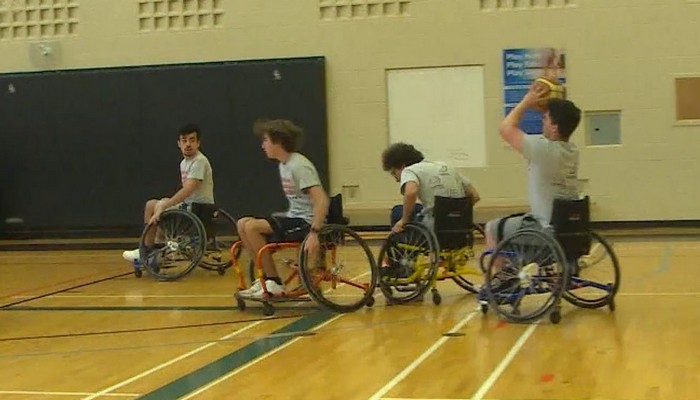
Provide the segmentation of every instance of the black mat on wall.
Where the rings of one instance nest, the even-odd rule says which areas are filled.
[[[46,72],[0,75],[0,130],[4,151],[0,176],[0,221],[3,237],[89,236],[131,233],[140,231],[143,205],[147,198],[171,195],[179,188],[179,163],[182,158],[176,145],[178,128],[192,121],[202,128],[202,149],[213,165],[216,202],[236,216],[283,210],[287,206],[281,190],[276,163],[266,160],[251,126],[259,117],[290,118],[306,129],[306,134],[302,150],[316,165],[324,185],[328,187],[328,163],[326,130],[325,61],[322,57]]]

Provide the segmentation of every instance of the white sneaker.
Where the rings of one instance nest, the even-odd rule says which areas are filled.
[[[124,251],[122,255],[125,260],[130,262],[132,263],[139,260],[139,249],[134,249],[136,250],[130,250]]]
[[[274,295],[279,295],[283,294],[285,290],[284,286],[277,283],[273,280],[269,279],[265,281],[265,285],[268,293]],[[250,298],[262,299],[263,295],[263,290],[260,284],[257,291],[252,291],[247,294]]]
[[[259,291],[261,291],[261,284],[259,279],[256,279],[250,288],[239,291],[238,294],[245,296],[249,296],[250,294],[255,293]]]

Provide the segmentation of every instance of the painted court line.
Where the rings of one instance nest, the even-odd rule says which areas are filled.
[[[669,297],[678,296],[700,296],[700,292],[660,292],[656,293],[652,292],[646,292],[644,293],[617,293],[616,296],[665,296]]]
[[[229,339],[243,332],[261,324],[266,321],[258,321],[253,323],[224,336],[216,341],[204,345],[189,352],[157,366],[153,368],[100,391],[84,398],[83,400],[91,400],[100,397],[140,379],[191,356],[207,349],[217,344],[221,341]]]
[[[422,354],[372,396],[371,396],[369,400],[380,400],[388,392],[405,378],[426,359],[442,346],[451,337],[443,336],[438,340]],[[477,311],[473,311],[451,328],[447,333],[454,333],[458,331],[470,320],[477,314]]]
[[[280,346],[258,358],[253,360],[247,364],[227,374],[189,394],[184,397],[182,397],[178,400],[187,400],[194,397],[216,385],[268,358],[280,351],[288,347],[302,339],[302,337],[298,337]],[[344,315],[342,314],[336,316],[312,329],[313,332],[335,321]]]
[[[188,394],[191,398],[193,390],[200,393],[207,388],[211,388],[215,383],[219,383],[241,371],[241,367],[253,365],[268,353],[272,352],[290,342],[296,342],[299,335],[305,332],[317,329],[341,317],[346,314],[336,315],[326,312],[319,312],[300,319],[276,331],[269,337],[259,339],[235,351],[196,370],[142,396],[139,400],[160,400],[181,399]]]
[[[472,399],[454,398],[404,398],[388,397],[384,397],[380,399],[383,400],[470,400]]]
[[[499,364],[470,400],[482,400],[486,394],[511,362],[537,327],[537,324],[533,324],[528,327],[526,331],[522,334],[510,350]]]
[[[231,298],[231,293],[223,294],[218,295],[214,294],[206,295],[139,295],[59,295],[51,296],[51,298],[70,298],[95,299],[106,298],[129,299],[163,298],[169,299],[184,298]],[[12,296],[12,298],[20,299],[34,297],[32,296]]]
[[[86,392],[65,392],[43,391],[8,391],[0,390],[0,395],[22,395],[45,396],[69,396],[73,397],[78,396],[93,395],[96,393]],[[131,397],[131,398],[140,396],[140,394],[134,393],[111,393],[109,394],[105,394],[102,396],[111,397]]]
[[[471,399],[451,398],[397,398],[393,397],[389,398],[390,397],[384,397],[380,399],[383,400],[471,400]]]

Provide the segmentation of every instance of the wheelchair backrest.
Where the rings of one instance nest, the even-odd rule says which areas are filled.
[[[566,255],[568,260],[575,260],[584,255],[588,254],[591,244],[590,207],[589,196],[575,200],[555,199],[553,205],[551,223],[554,229],[556,238],[561,245]]]
[[[202,223],[205,229],[206,234],[208,239],[213,239],[216,234],[216,229],[215,224],[218,208],[215,204],[197,203],[192,203],[190,207],[190,211],[198,217]]]
[[[343,215],[343,209],[342,194],[340,193],[334,196],[330,197],[330,199],[327,216],[326,217],[326,223],[331,224],[347,225],[350,220]]]
[[[435,234],[441,249],[457,249],[473,245],[473,209],[471,197],[455,198],[436,196],[433,210]]]

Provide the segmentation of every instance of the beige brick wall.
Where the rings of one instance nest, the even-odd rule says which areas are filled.
[[[152,0],[0,0],[3,10],[0,25],[0,72],[29,71],[37,69],[30,61],[28,43],[44,40],[60,42],[61,52],[60,68],[72,68],[324,55],[327,59],[331,191],[339,192],[344,184],[359,184],[352,197],[346,196],[348,209],[380,209],[399,201],[396,187],[391,178],[380,170],[379,154],[388,141],[385,77],[386,68],[455,65],[485,65],[487,167],[462,171],[475,182],[484,199],[481,207],[521,205],[525,203],[525,174],[523,161],[499,140],[496,129],[502,114],[501,52],[504,48],[551,47],[567,49],[568,95],[586,111],[622,110],[622,147],[586,148],[582,126],[573,136],[581,148],[581,177],[588,180],[583,187],[595,200],[594,218],[601,220],[700,219],[700,194],[698,153],[700,149],[700,125],[676,126],[673,76],[700,73],[700,3],[693,0],[164,0],[157,7]],[[70,18],[61,14],[35,23],[27,14],[24,22],[14,22],[12,9],[60,7],[65,4],[75,8]],[[27,38],[30,25],[50,24],[72,23],[71,33],[54,37],[47,33],[45,38]],[[159,16],[161,26],[172,24],[175,29],[143,31],[154,27]]]

